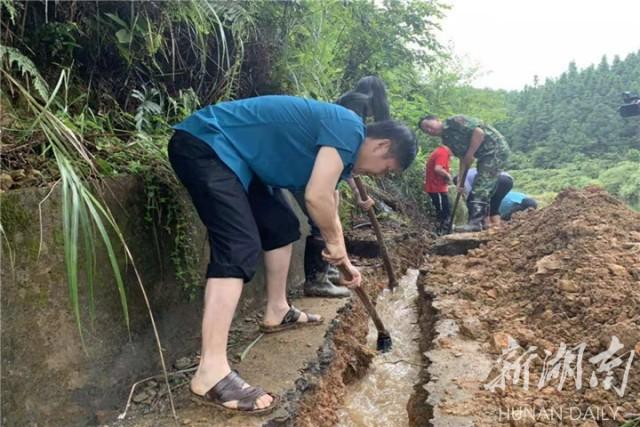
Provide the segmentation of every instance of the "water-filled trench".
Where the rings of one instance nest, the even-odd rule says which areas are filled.
[[[417,306],[416,308],[418,270],[409,269],[399,282],[399,286],[392,292],[385,290],[380,296],[377,302],[377,311],[393,339],[393,347],[390,352],[378,355],[373,361],[366,376],[348,388],[343,408],[339,412],[339,421],[337,425],[341,427],[405,427],[410,424],[406,407],[413,390],[414,385],[418,380],[422,362],[418,342],[420,335],[420,328],[417,321]],[[377,332],[371,320],[367,341],[372,348],[376,347]]]

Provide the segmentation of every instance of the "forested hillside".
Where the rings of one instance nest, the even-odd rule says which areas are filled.
[[[186,272],[191,255],[182,229],[180,209],[173,196],[179,185],[166,160],[166,144],[173,125],[200,107],[220,101],[274,93],[293,94],[332,102],[364,75],[378,75],[386,82],[392,116],[413,126],[426,112],[444,117],[459,113],[477,116],[501,129],[514,149],[510,169],[516,178],[516,188],[538,195],[558,191],[566,186],[599,183],[637,207],[640,203],[640,118],[621,119],[616,112],[622,90],[640,91],[640,53],[580,70],[573,64],[561,77],[514,92],[472,89],[474,70],[461,64],[435,37],[448,8],[438,1],[345,1],[331,0],[288,1],[80,2],[26,1],[0,0],[2,38],[0,44],[0,123],[2,127],[0,151],[0,192],[27,186],[63,186],[67,199],[64,215],[71,219],[63,236],[70,249],[68,262],[72,262],[78,243],[93,222],[101,231],[113,221],[92,193],[89,182],[122,173],[138,174],[144,179],[149,203],[148,220],[175,233],[176,248],[173,259],[179,273]],[[386,189],[399,191],[422,208],[430,206],[423,192],[424,162],[438,141],[419,132],[418,160],[402,176],[376,183]]]
[[[570,63],[567,71],[558,78],[528,87],[521,91],[507,93],[505,97],[507,116],[495,124],[507,138],[514,152],[511,163],[517,182],[517,186],[535,194],[558,191],[568,186],[582,186],[593,183],[605,186],[609,191],[622,197],[635,207],[640,207],[640,117],[621,118],[616,109],[622,102],[621,94],[625,91],[640,92],[640,52],[635,52],[623,59],[616,57],[610,62],[604,56],[599,64],[579,70],[574,63]]]

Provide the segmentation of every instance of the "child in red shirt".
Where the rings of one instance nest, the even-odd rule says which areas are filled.
[[[432,152],[427,161],[426,166],[424,189],[429,195],[434,206],[439,224],[436,233],[440,235],[446,233],[450,215],[450,205],[448,195],[448,184],[452,181],[452,177],[449,171],[449,163],[452,153],[448,147],[441,145]]]

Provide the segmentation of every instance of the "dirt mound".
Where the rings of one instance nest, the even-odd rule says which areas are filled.
[[[575,415],[593,405],[621,408],[613,418],[622,419],[623,412],[640,414],[640,262],[640,215],[599,188],[589,188],[581,191],[571,190],[563,191],[549,208],[518,216],[509,227],[495,234],[489,243],[471,251],[466,257],[436,257],[431,268],[430,278],[449,287],[447,293],[458,294],[462,302],[453,310],[464,335],[485,342],[485,349],[496,354],[497,365],[485,386],[498,401],[502,409],[529,405],[533,408],[575,408]],[[528,390],[523,387],[527,379]],[[558,425],[556,420],[548,425]]]

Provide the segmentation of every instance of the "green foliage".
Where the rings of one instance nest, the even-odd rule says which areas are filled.
[[[45,100],[49,98],[48,87],[47,83],[40,74],[36,66],[30,59],[15,48],[0,45],[0,57],[3,62],[2,67],[4,69],[10,69],[14,66],[16,67],[23,77],[28,76],[34,87],[38,95]]]
[[[579,71],[574,63],[569,64],[568,70],[555,80],[548,80],[543,84],[506,94],[507,116],[497,124],[514,151],[510,163],[516,182],[516,187],[532,194],[561,190],[569,186],[580,187],[593,184],[604,186],[608,191],[626,200],[632,206],[638,209],[640,188],[637,178],[640,167],[640,121],[635,118],[622,119],[617,113],[616,106],[620,104],[622,91],[640,92],[640,51],[629,55],[623,60],[616,56],[610,65],[605,56],[598,66],[591,66]]]

